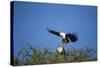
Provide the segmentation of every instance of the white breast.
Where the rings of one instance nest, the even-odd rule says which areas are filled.
[[[62,32],[61,31],[60,36],[64,39],[66,34]]]

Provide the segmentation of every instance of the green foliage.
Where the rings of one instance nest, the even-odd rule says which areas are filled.
[[[62,63],[75,62],[90,61],[96,61],[97,59],[95,55],[94,57],[91,53],[95,51],[92,49],[87,48],[83,49],[84,48],[80,49],[82,48],[74,48],[68,49],[65,51],[65,55],[63,55],[59,53],[57,52],[59,51],[54,52],[53,53],[50,49],[46,48],[42,51],[41,50],[37,48],[32,48],[34,47],[30,46],[26,48],[24,48],[21,50],[19,52],[17,56],[17,57],[14,58],[14,65],[27,65],[42,64],[47,64]]]

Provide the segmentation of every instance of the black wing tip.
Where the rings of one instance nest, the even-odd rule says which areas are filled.
[[[47,27],[48,28],[46,28],[48,32],[52,31]]]
[[[75,42],[79,39],[77,34],[73,32],[74,33],[69,33],[66,35],[70,38],[71,42]]]
[[[72,34],[76,37],[77,41],[79,38],[77,34],[73,32]]]
[[[46,27],[47,31],[51,33],[51,29],[47,27],[47,29]]]
[[[73,42],[76,42],[79,38],[77,34],[76,33],[72,33],[75,37],[75,41]]]

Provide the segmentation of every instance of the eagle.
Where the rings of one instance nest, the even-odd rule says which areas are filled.
[[[59,47],[57,50],[60,54],[65,55],[65,51],[64,47]]]
[[[57,36],[61,37],[62,38],[61,42],[61,46],[62,45],[72,42],[76,42],[78,39],[78,38],[77,34],[73,32],[74,33],[69,33],[59,32],[54,30],[50,30],[52,29],[47,28],[48,32]]]

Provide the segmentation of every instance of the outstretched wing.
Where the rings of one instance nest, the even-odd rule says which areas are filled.
[[[55,35],[60,36],[60,32],[59,32],[52,30],[51,30],[47,28],[48,32],[49,32]]]
[[[78,35],[77,37],[76,33],[68,33],[67,35],[66,33],[66,38],[70,40],[72,42],[76,42],[78,39]]]

